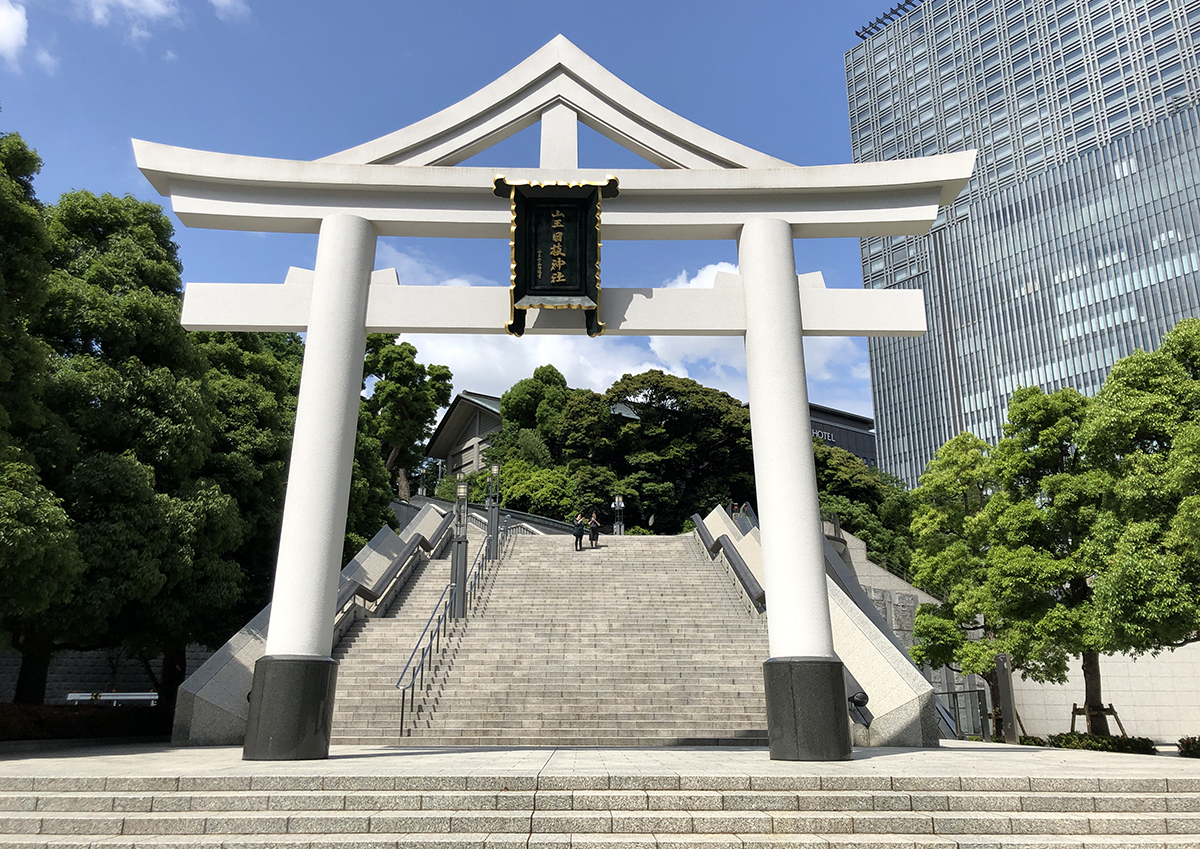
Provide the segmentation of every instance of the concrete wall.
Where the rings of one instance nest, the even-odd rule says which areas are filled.
[[[868,560],[866,542],[845,531],[839,531],[845,543],[834,544],[835,550],[839,549],[844,563],[852,569],[865,593],[905,647],[911,647],[913,642],[913,627],[917,608],[920,604],[937,602],[936,598],[913,586],[903,579]],[[834,526],[827,521],[824,528],[828,537],[834,535]]]
[[[1113,705],[1129,735],[1148,737],[1159,743],[1175,743],[1180,737],[1200,735],[1200,644],[1193,644],[1170,652],[1161,653],[1157,658],[1146,656],[1136,660],[1125,655],[1103,656],[1101,661],[1103,703]],[[1072,662],[1070,680],[1066,685],[1040,684],[1014,676],[1014,689],[1018,712],[1028,733],[1039,737],[1070,730],[1072,703],[1083,703],[1083,676],[1077,660]],[[1083,717],[1078,717],[1076,728],[1081,731],[1086,729]],[[1110,718],[1110,731],[1119,733],[1116,723]]]
[[[188,678],[179,689],[172,738],[173,745],[201,746],[240,745],[244,738],[249,705],[248,697],[253,679],[254,664],[265,654],[270,608],[269,604]],[[386,526],[342,569],[342,580],[356,579],[368,587],[382,575],[394,560],[403,540],[409,540],[415,532],[431,538],[443,515],[432,506],[427,505],[415,515],[399,535]],[[340,635],[335,633],[335,644]]]
[[[911,662],[839,586],[830,578],[826,579],[835,652],[870,697],[868,708],[875,717],[869,729],[858,725],[852,726],[855,746],[935,747],[939,738],[932,686]],[[762,555],[756,529],[743,535],[722,507],[718,506],[703,520],[713,538],[727,534],[749,568],[762,583]],[[866,560],[865,544],[845,533],[846,540],[859,552],[859,568],[882,583],[890,574]],[[766,616],[771,616],[771,601],[768,593]],[[910,636],[912,613],[907,619]],[[915,612],[915,602],[907,606]]]
[[[66,704],[66,694],[73,692],[147,692],[153,689],[152,682],[140,662],[112,651],[99,650],[90,652],[64,651],[54,655],[48,674],[45,703],[53,705]],[[7,650],[0,653],[0,702],[12,702],[22,658],[17,651]],[[187,652],[187,669],[197,670],[213,653],[201,646],[190,646]],[[155,659],[150,663],[157,676],[161,671],[161,659]]]

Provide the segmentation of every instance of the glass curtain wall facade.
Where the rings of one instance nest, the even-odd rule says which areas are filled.
[[[853,154],[855,162],[913,157],[976,148],[980,152],[972,182],[953,206],[943,210],[927,236],[862,239],[864,287],[924,289],[930,330],[923,338],[871,339],[869,345],[880,466],[913,486],[939,446],[964,429],[993,442],[1000,436],[1010,394],[1019,386],[1038,385],[1050,392],[1067,385],[1094,395],[1115,361],[1139,348],[1152,350],[1180,319],[1200,314],[1200,0],[927,0],[896,20],[868,25],[864,42],[845,54]]]

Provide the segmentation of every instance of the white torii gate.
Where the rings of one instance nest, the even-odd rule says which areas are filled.
[[[377,236],[510,237],[510,204],[493,193],[494,169],[459,166],[459,162],[540,121],[540,167],[505,170],[509,182],[620,181],[620,196],[604,203],[603,236],[607,239],[736,239],[740,275],[721,274],[711,290],[609,288],[604,293],[599,317],[612,335],[744,335],[765,583],[770,601],[768,662],[764,663],[771,758],[825,760],[851,756],[841,666],[833,652],[801,335],[919,335],[927,329],[921,291],[825,290],[820,273],[796,276],[794,238],[920,234],[933,225],[939,206],[953,202],[970,177],[976,152],[876,163],[799,168],[709,132],[647,99],[560,35],[495,82],[429,118],[366,144],[311,162],[220,154],[133,140],[137,165],[186,226],[255,231],[319,233],[315,270],[290,269],[283,285],[190,283],[185,293],[181,323],[193,330],[306,331],[307,338],[265,657],[256,666],[244,756],[251,759],[321,758],[328,755],[337,664],[329,656],[348,499],[366,333],[503,333],[509,314],[508,288],[402,286],[394,269],[373,270]],[[645,158],[660,169],[579,170],[576,126],[580,122]],[[574,310],[531,310],[526,332],[583,334]]]

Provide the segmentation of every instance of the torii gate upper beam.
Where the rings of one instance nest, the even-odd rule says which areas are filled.
[[[749,218],[770,217],[788,221],[796,238],[853,237],[918,234],[932,226],[940,206],[953,202],[971,176],[975,150],[913,160],[769,169],[628,169],[612,171],[585,169],[505,169],[506,179],[540,182],[602,180],[615,173],[620,181],[620,196],[605,202],[604,239],[681,240],[735,239]],[[469,167],[388,166],[274,159],[216,153],[133,140],[137,165],[160,193],[171,198],[174,211],[186,226],[266,232],[318,233],[322,220],[334,214],[350,214],[370,221],[378,235],[508,239],[511,222],[508,203],[492,194],[497,169]]]

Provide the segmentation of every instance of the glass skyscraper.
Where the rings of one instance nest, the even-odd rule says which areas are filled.
[[[980,156],[970,185],[924,237],[865,238],[860,244],[865,287],[924,289],[930,330],[923,338],[872,339],[869,346],[880,466],[913,486],[939,446],[964,429],[993,442],[1000,436],[1009,397],[1017,386],[1038,385],[1050,392],[1066,385],[1094,395],[1114,362],[1137,348],[1152,349],[1180,319],[1200,314],[1200,0],[908,0],[858,33],[862,40],[845,57],[853,155],[856,162],[913,157],[976,148]]]

